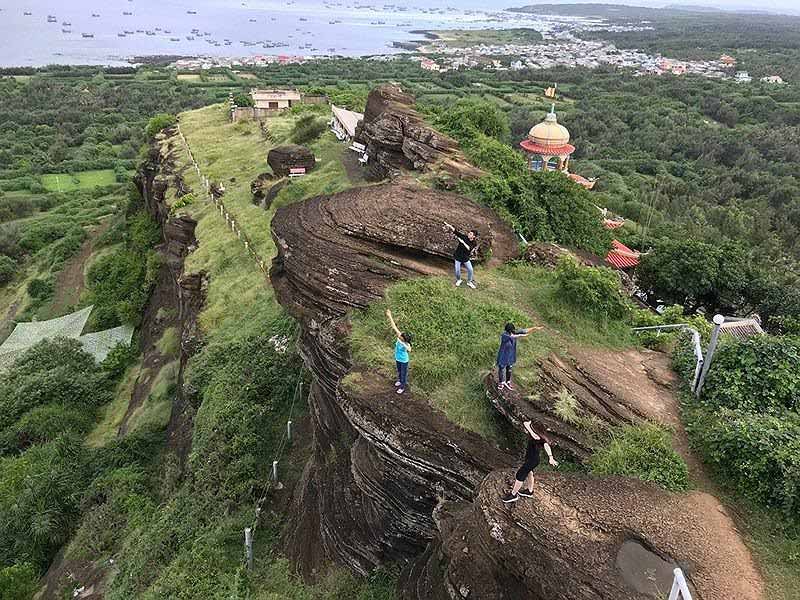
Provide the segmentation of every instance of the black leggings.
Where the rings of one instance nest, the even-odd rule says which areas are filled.
[[[515,479],[520,482],[524,482],[528,475],[538,466],[539,462],[538,460],[527,460],[518,470],[516,474]]]
[[[512,373],[512,365],[505,366],[498,366],[498,382],[501,383],[507,382],[511,383]]]

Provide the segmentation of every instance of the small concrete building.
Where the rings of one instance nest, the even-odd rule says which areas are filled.
[[[293,105],[301,103],[302,97],[299,91],[295,90],[268,90],[252,89],[250,93],[254,103],[254,107],[258,110],[281,110],[291,108]]]

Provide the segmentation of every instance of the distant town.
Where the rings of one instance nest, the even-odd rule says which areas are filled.
[[[559,17],[557,21],[543,21],[541,25],[542,41],[533,43],[517,43],[485,42],[468,45],[451,43],[448,39],[431,39],[419,42],[410,56],[420,63],[420,69],[437,72],[446,72],[462,69],[505,70],[544,69],[555,67],[580,67],[593,69],[605,65],[609,65],[631,70],[634,76],[671,74],[678,76],[690,74],[717,79],[731,79],[739,83],[750,83],[752,79],[748,72],[736,69],[736,58],[724,54],[715,60],[681,60],[647,53],[634,49],[622,49],[607,41],[582,39],[575,34],[584,31],[629,31],[654,29],[645,20],[639,26],[615,26],[584,18],[570,18]],[[336,55],[281,55],[255,55],[239,57],[203,56],[178,59],[171,66],[179,70],[195,71],[216,68],[256,67],[277,64],[292,64],[336,58]],[[389,61],[409,56],[409,54],[378,54],[367,58],[371,60]],[[780,85],[786,83],[779,75],[761,77],[762,82]],[[421,32],[430,38],[437,37],[434,32]]]

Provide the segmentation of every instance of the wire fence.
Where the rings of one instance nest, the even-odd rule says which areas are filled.
[[[279,480],[278,467],[288,446],[292,441],[292,426],[295,407],[303,392],[303,382],[301,378],[295,387],[288,414],[287,422],[272,461],[272,471],[255,502],[253,520],[250,527],[246,527],[244,532],[245,544],[245,559],[248,569],[253,569],[253,539],[259,524],[262,508],[272,488],[280,489],[282,485]],[[267,277],[268,273],[267,262],[261,257],[255,249],[251,239],[243,230],[233,214],[228,209],[222,199],[222,195],[212,184],[210,179],[203,174],[187,140],[178,123],[177,128],[178,134],[188,154],[191,163],[202,183],[206,200],[213,203],[232,231],[241,242],[248,253],[254,260],[263,274]]]
[[[268,276],[268,262],[257,252],[251,239],[243,229],[233,214],[228,208],[222,198],[222,194],[212,184],[211,179],[204,175],[178,123],[177,128],[178,134],[184,145],[193,166],[202,183],[206,200],[212,202],[219,211],[220,215],[225,218],[226,224],[237,237],[243,245],[245,249],[255,262],[264,275]]]

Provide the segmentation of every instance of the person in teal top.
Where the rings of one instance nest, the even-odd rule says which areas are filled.
[[[407,385],[409,361],[410,361],[409,353],[411,350],[411,343],[413,339],[413,334],[406,332],[401,332],[395,323],[391,311],[387,309],[386,314],[391,327],[396,335],[395,350],[395,358],[398,378],[395,384],[397,394],[402,394],[406,391]]]

